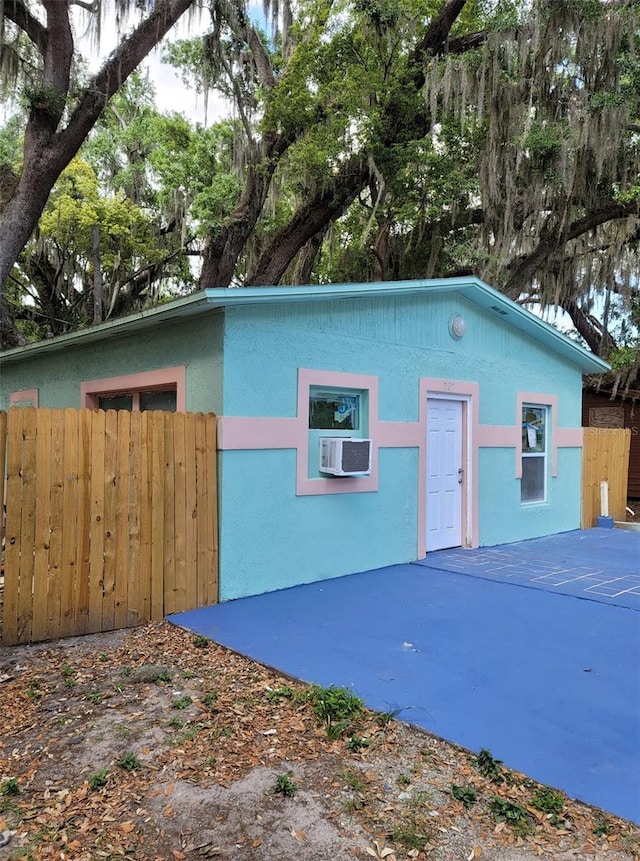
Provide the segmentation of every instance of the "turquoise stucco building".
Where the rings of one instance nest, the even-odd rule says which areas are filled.
[[[13,404],[60,407],[213,411],[219,416],[219,484],[220,600],[226,600],[412,560],[443,547],[493,545],[575,529],[580,527],[582,434],[581,413],[582,374],[604,372],[608,365],[475,277],[440,280],[313,286],[205,290],[145,312],[5,352],[0,357],[0,409]],[[333,444],[339,476],[328,472],[320,454],[329,440],[350,440]]]

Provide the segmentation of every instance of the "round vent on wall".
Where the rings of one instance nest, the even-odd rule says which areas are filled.
[[[449,321],[449,332],[452,338],[459,341],[466,333],[466,322],[463,316],[459,314],[454,314]]]

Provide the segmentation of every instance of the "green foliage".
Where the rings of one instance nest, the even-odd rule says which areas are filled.
[[[565,797],[563,793],[546,786],[542,786],[537,789],[530,803],[535,808],[545,813],[558,814],[563,810],[565,802]]]
[[[31,687],[26,689],[25,692],[29,698],[37,701],[42,697],[43,693],[40,688],[40,684],[39,680],[35,679],[31,682]]]
[[[54,115],[61,113],[65,106],[66,101],[66,97],[54,88],[41,85],[37,86],[26,85],[23,89],[21,95],[21,101],[24,107],[29,111],[38,110]]]
[[[493,757],[492,753],[487,749],[481,749],[476,758],[476,765],[480,773],[483,777],[487,778],[496,783],[501,783],[504,779],[502,771],[502,761]]]
[[[580,20],[594,23],[600,20],[603,14],[603,8],[600,0],[545,0],[548,5],[553,4],[557,13],[559,7],[564,11],[576,15]]]
[[[354,7],[356,11],[362,14],[373,25],[380,30],[386,30],[397,25],[401,11],[400,3],[395,0],[356,0]]]
[[[604,108],[619,108],[624,106],[626,102],[626,98],[624,93],[607,91],[602,90],[593,93],[589,99],[589,105],[592,111]]]
[[[526,833],[529,827],[529,817],[525,809],[517,803],[509,801],[499,796],[493,796],[488,803],[489,809],[497,822],[503,821],[507,823],[512,829],[521,834]]]
[[[347,740],[347,747],[350,751],[355,753],[359,752],[363,749],[371,745],[371,739],[364,738],[355,733]]]
[[[10,301],[18,307],[25,292],[37,298],[18,325],[27,338],[90,323],[93,276],[92,241],[94,225],[100,228],[105,306],[113,316],[141,309],[192,288],[197,270],[186,252],[247,233],[239,249],[226,244],[221,259],[232,261],[228,287],[247,283],[278,230],[298,223],[303,208],[315,200],[332,215],[314,238],[320,248],[304,270],[293,253],[282,281],[304,277],[315,283],[432,277],[472,272],[515,295],[534,291],[543,304],[557,304],[570,294],[587,315],[598,307],[597,294],[613,274],[624,293],[637,260],[631,220],[614,219],[556,247],[524,286],[511,283],[520,265],[546,232],[584,222],[614,201],[626,207],[638,200],[640,73],[637,9],[604,8],[601,0],[467,1],[457,13],[446,45],[435,56],[419,54],[427,26],[442,9],[442,0],[357,0],[349,5],[317,0],[296,4],[287,33],[255,30],[274,77],[263,76],[246,31],[252,20],[227,14],[223,3],[213,9],[214,31],[208,38],[176,41],[164,53],[190,89],[203,93],[214,90],[233,103],[233,118],[201,128],[179,114],[163,115],[156,109],[152,85],[135,73],[111,100],[91,139],[52,194],[35,236],[14,272]],[[0,130],[0,164],[19,165],[21,125]],[[26,89],[29,103],[52,94],[38,92],[37,74]],[[467,36],[470,47],[446,48]],[[369,176],[351,189],[351,178],[365,175]],[[257,223],[252,223],[254,205],[260,210]],[[623,345],[634,337],[626,327]]]
[[[23,132],[21,120],[18,116],[12,116],[0,128],[0,165],[9,165],[15,168],[19,167],[22,155]]]
[[[394,720],[401,711],[401,708],[397,708],[387,712],[380,712],[376,715],[376,719],[379,725],[383,727],[387,726],[390,722]]]
[[[63,173],[52,194],[48,205],[40,220],[40,230],[42,238],[55,243],[87,270],[92,267],[93,230],[95,226],[99,227],[101,240],[101,266],[107,280],[124,276],[126,271],[148,259],[150,250],[154,247],[154,225],[145,212],[121,194],[107,197],[100,194],[98,177],[88,163],[77,157]],[[125,259],[127,268],[122,264]]]
[[[626,346],[624,347],[620,347],[615,350],[609,355],[608,360],[609,363],[613,369],[621,369],[632,366],[638,359],[639,350],[640,348],[631,346]]]
[[[349,726],[353,718],[361,714],[364,708],[364,704],[362,700],[344,687],[328,686],[330,687],[312,686],[309,697],[313,705],[313,711],[320,723],[325,725],[328,737],[335,740],[343,734]]]
[[[218,697],[217,692],[212,690],[201,697],[201,701],[204,706],[211,710],[215,709],[217,702]]]
[[[338,773],[338,779],[351,790],[362,793],[366,787],[364,779],[362,775],[358,770],[345,768]]]
[[[189,707],[193,701],[190,695],[185,695],[175,700],[172,704],[172,708],[179,710],[183,710]]]
[[[289,686],[284,686],[277,688],[267,690],[267,700],[272,703],[277,703],[282,699],[292,700],[296,697],[296,693],[295,689]]]
[[[389,832],[388,836],[393,842],[398,844],[407,850],[413,850],[422,851],[427,849],[430,842],[430,834],[424,823],[417,816],[413,815],[397,824],[395,828]]]
[[[452,797],[459,801],[461,801],[468,810],[477,802],[477,791],[471,786],[463,786],[453,783],[451,784],[451,793]]]
[[[61,672],[64,678],[64,682],[66,687],[71,687],[75,686],[75,681],[74,676],[76,671],[70,666],[64,663],[61,667]]]
[[[105,768],[101,768],[96,772],[89,775],[88,780],[89,787],[93,790],[99,789],[105,786],[108,781],[108,770]]]
[[[20,790],[17,778],[14,777],[6,779],[0,783],[0,794],[4,796],[15,796],[20,794]]]
[[[202,635],[196,635],[193,640],[193,645],[197,648],[208,648],[211,644],[209,639]]]
[[[537,165],[546,165],[548,161],[559,153],[562,147],[563,134],[561,129],[556,125],[533,123],[523,141],[523,145],[530,153],[531,158]]]
[[[298,786],[292,778],[293,776],[291,770],[277,776],[273,785],[270,790],[272,794],[279,794],[285,797],[293,797],[297,794]]]
[[[124,770],[131,771],[139,769],[141,767],[141,763],[137,756],[132,752],[128,752],[121,757],[117,762],[117,765]]]

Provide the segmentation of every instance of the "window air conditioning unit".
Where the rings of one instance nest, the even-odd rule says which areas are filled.
[[[320,456],[319,471],[325,474],[342,477],[355,476],[365,476],[370,474],[371,470],[372,440],[366,439],[328,437],[330,438],[320,438]]]

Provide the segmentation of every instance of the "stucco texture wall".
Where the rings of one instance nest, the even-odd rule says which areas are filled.
[[[296,417],[298,368],[372,375],[379,377],[379,420],[417,423],[420,414],[419,378],[430,377],[480,383],[479,424],[518,426],[517,391],[536,392],[558,396],[558,427],[580,427],[581,375],[579,369],[456,293],[429,297],[395,297],[235,308],[226,310],[223,414],[227,416]],[[375,492],[296,497],[295,450],[256,452],[226,450],[221,453],[221,600],[229,599],[414,559],[417,555],[418,454],[415,447],[380,449],[379,489]],[[482,448],[479,460],[479,544],[495,544],[579,528],[581,449],[559,449],[557,478],[550,478],[547,503],[525,506],[520,504],[520,483],[515,476],[515,448]],[[450,338],[447,322],[455,312],[464,315],[468,329],[460,342]]]
[[[69,345],[58,351],[36,354],[31,359],[3,363],[0,369],[0,408],[7,409],[11,392],[37,388],[40,407],[80,407],[80,385],[82,381],[125,375],[182,365],[186,365],[186,409],[190,411],[213,412],[219,413],[222,408],[222,338],[223,318],[221,314],[209,313],[147,329],[133,336],[108,338],[99,342]]]

